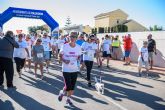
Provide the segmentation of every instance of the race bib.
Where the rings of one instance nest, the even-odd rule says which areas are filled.
[[[43,58],[43,53],[37,53],[37,57],[39,58]]]

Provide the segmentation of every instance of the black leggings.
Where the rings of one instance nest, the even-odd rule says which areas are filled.
[[[67,91],[74,90],[77,79],[77,77],[78,73],[76,72],[68,73],[70,72],[63,72],[64,81],[65,85],[65,90]]]
[[[86,65],[87,73],[87,81],[90,81],[91,80],[90,75],[93,65],[93,61],[84,61],[85,65]]]
[[[15,57],[14,60],[15,60],[17,72],[19,73],[24,66],[25,62],[25,59],[20,59],[22,58]]]

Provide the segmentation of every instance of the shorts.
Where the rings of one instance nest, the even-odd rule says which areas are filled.
[[[103,57],[111,57],[111,54],[107,54],[107,51],[104,51],[103,53]]]
[[[148,56],[149,60],[153,61],[153,53],[155,52],[148,52]]]
[[[80,57],[80,63],[83,63],[83,53]]]
[[[138,62],[138,67],[141,68],[142,68],[143,64],[147,70],[148,68],[149,70],[149,62],[148,61],[144,61],[144,62],[140,59]]]
[[[129,57],[130,56],[130,52],[132,51],[125,51],[125,57]]]
[[[50,51],[44,51],[44,59],[46,60],[50,60]]]
[[[79,72],[70,72],[72,73],[68,72],[63,72],[63,74],[65,86],[64,89],[65,87],[66,91],[74,90],[76,84],[78,73]]]

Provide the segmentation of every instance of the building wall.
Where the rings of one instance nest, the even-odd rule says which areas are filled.
[[[147,31],[147,29],[145,27],[134,21],[131,21],[125,24],[125,26],[126,24],[128,28],[128,32],[136,32]]]
[[[83,27],[83,32],[88,33],[86,34],[91,34],[91,32],[92,28],[88,25],[84,26]]]
[[[95,22],[95,26],[96,28],[101,27],[108,27],[109,25],[109,17],[104,17],[106,18],[96,19]]]
[[[109,23],[109,27],[111,27],[117,25],[117,21],[118,19],[120,24],[121,23],[127,20],[127,16],[123,14],[119,13],[121,12],[116,12],[116,13],[110,16]]]
[[[147,31],[148,32],[135,32],[119,33],[110,33],[107,35],[119,35],[120,40],[122,41],[122,36],[129,34],[131,34],[133,42],[133,46],[131,52],[131,61],[136,62],[137,62],[138,57],[139,53],[138,49],[141,47],[144,40],[147,40],[147,36],[150,34],[154,35],[153,36],[153,38],[156,42],[157,51],[157,55],[154,55],[154,65],[160,67],[165,67],[165,31],[157,31],[153,32],[155,31],[151,32]],[[97,35],[99,39],[100,39],[106,35],[107,34],[99,34]],[[120,53],[119,60],[122,56],[123,58],[122,51]],[[121,50],[124,50],[123,49],[123,46],[121,46]]]

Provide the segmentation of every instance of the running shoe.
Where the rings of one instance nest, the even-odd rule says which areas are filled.
[[[64,95],[64,94],[63,90],[60,90],[58,98],[59,101],[61,102]]]
[[[70,99],[67,99],[66,102],[66,104],[70,105],[68,106],[73,106],[73,104]]]

